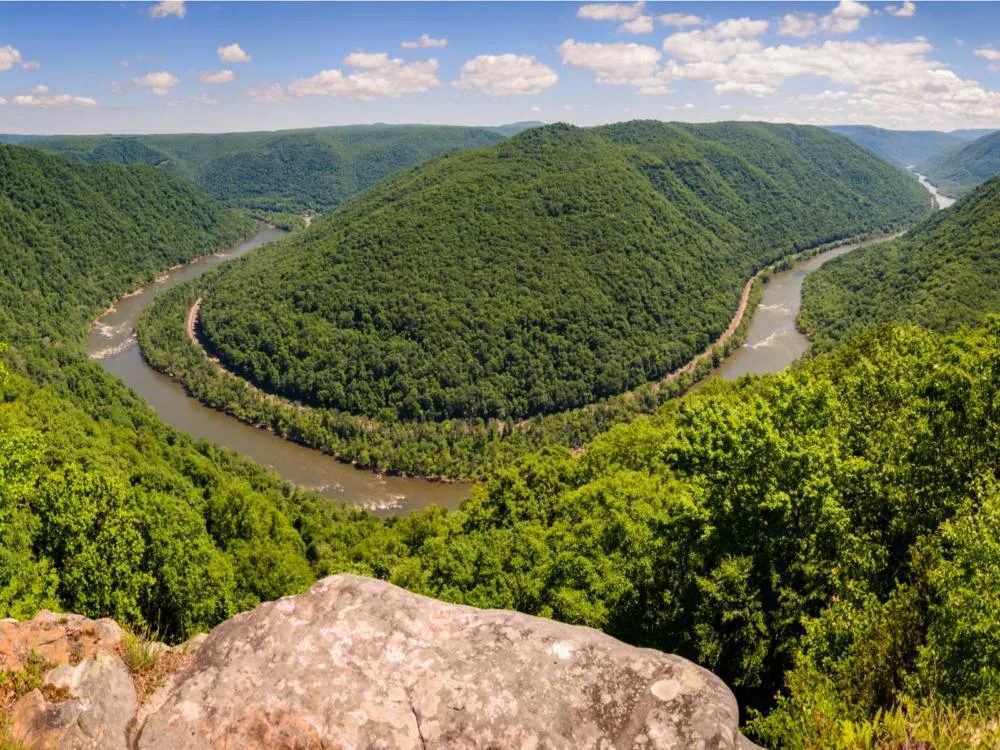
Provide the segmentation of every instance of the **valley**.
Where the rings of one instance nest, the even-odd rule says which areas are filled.
[[[779,750],[989,750],[1000,746],[1000,140],[999,52],[983,34],[1000,26],[1000,3],[979,3],[973,20],[952,4],[841,0],[815,5],[688,3],[399,3],[390,10],[364,3],[149,3],[12,4],[0,33],[0,340],[0,750],[248,747],[506,747]]]

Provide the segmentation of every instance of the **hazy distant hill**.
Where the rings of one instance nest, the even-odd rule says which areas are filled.
[[[990,312],[1000,312],[1000,176],[979,187],[950,208],[929,218],[901,239],[888,244],[865,247],[829,263],[805,279],[800,323],[815,335],[818,346],[825,349],[874,323],[890,321],[919,324],[940,331],[952,331],[965,324],[976,325]]]
[[[992,132],[971,142],[960,144],[930,157],[918,166],[918,170],[927,175],[931,180],[944,194],[956,197],[963,195],[1000,172],[1000,132]]]
[[[888,228],[921,216],[929,208],[926,193],[902,172],[838,135],[814,127],[727,123],[691,125],[645,121],[588,129],[559,125],[528,130],[498,145],[438,158],[382,182],[279,248],[228,269],[206,295],[201,317],[205,337],[231,368],[265,388],[316,404],[384,418],[518,417],[576,407],[647,381],[683,363],[726,328],[749,274],[786,253],[863,231]]]
[[[949,148],[960,145],[964,139],[956,133],[947,133],[936,131],[898,131],[863,125],[827,126],[827,129],[845,136],[891,162],[905,167],[921,163],[933,155]]]
[[[149,163],[189,180],[210,195],[228,205],[265,212],[316,212],[329,209],[384,177],[436,155],[495,143],[503,139],[502,129],[416,125],[376,125],[243,133],[119,136],[59,136],[32,138],[23,144],[85,162]]]

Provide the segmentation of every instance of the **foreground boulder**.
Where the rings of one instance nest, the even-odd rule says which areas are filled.
[[[186,652],[185,665],[136,707],[136,696],[118,697],[118,682],[101,660],[118,658],[116,648],[100,642],[75,668],[94,662],[83,674],[100,674],[100,679],[57,677],[65,689],[50,698],[80,704],[71,710],[53,708],[45,686],[19,699],[13,708],[15,717],[30,705],[37,722],[16,721],[20,740],[40,746],[92,748],[133,747],[142,750],[214,748],[752,748],[738,733],[738,708],[731,692],[716,676],[682,658],[627,645],[591,629],[562,624],[517,613],[445,604],[372,579],[342,574],[318,582],[307,593],[268,603],[226,622]],[[89,733],[63,728],[59,722],[92,728]],[[116,714],[101,706],[112,701],[122,709]]]

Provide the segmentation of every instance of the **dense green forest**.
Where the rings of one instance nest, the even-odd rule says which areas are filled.
[[[886,230],[928,212],[927,194],[912,180],[845,139],[817,128],[726,123],[701,126],[635,122],[587,130],[562,125],[529,130],[496,146],[438,158],[384,182],[316,222],[310,230],[198,281],[206,297],[200,313],[201,338],[228,368],[271,393],[384,422],[470,418],[513,420],[575,408],[632,389],[683,364],[725,330],[747,278],[763,265],[794,251],[865,231]]]
[[[898,240],[875,247],[866,247],[830,262],[804,280],[799,325],[814,335],[816,348],[827,349],[874,323],[890,321],[909,322],[947,333],[963,325],[977,325],[989,312],[1000,312],[1000,176],[987,182],[946,210],[938,212]]]
[[[231,245],[253,233],[253,222],[214,202],[184,182],[151,167],[108,165],[89,167],[69,163],[63,159],[22,148],[0,145],[0,341],[11,343],[36,342],[42,337],[73,338],[85,327],[94,308],[154,277],[161,269],[187,261],[210,250]]]
[[[1000,741],[993,717],[1000,711],[1000,611],[993,605],[1000,582],[1000,489],[998,443],[1000,320],[946,337],[922,329],[882,326],[781,375],[711,384],[596,438],[578,453],[550,447],[495,473],[458,512],[435,509],[384,521],[294,489],[252,463],[167,427],[123,385],[84,357],[79,342],[91,317],[147,274],[178,260],[166,247],[191,255],[221,247],[248,229],[246,223],[161,171],[139,167],[82,167],[36,152],[2,149],[18,185],[0,206],[4,228],[18,241],[0,245],[0,269],[19,282],[2,287],[4,308],[47,297],[47,264],[57,269],[65,306],[46,303],[6,321],[2,335],[14,341],[0,366],[0,616],[27,617],[42,606],[109,617],[178,641],[262,600],[302,590],[318,576],[348,570],[391,580],[418,592],[479,606],[503,607],[598,627],[628,642],[681,653],[718,672],[757,714],[748,730],[768,747],[939,746],[943,733],[988,747]],[[106,256],[94,250],[107,221],[124,232],[134,204],[149,195],[179,202],[177,215],[144,204],[152,240]],[[970,220],[960,228],[972,243],[991,225]],[[625,141],[635,133],[624,126],[603,137]],[[952,213],[946,210],[927,222],[936,227]],[[718,126],[735,144],[745,135]]]
[[[329,209],[395,171],[418,164],[431,156],[499,142],[508,132],[518,132],[519,125],[496,129],[468,127],[371,125],[334,127],[270,132],[118,136],[60,136],[33,138],[22,144],[88,163],[142,163],[156,166],[194,183],[210,196],[227,205],[250,210],[265,217],[287,223],[282,214],[316,213]]]
[[[1000,173],[1000,132],[993,132],[968,143],[959,145],[938,153],[918,165],[917,170],[926,175],[943,194],[953,197],[959,197],[996,175]]]
[[[119,405],[127,420],[103,423],[20,377],[4,377],[0,392],[2,550],[0,557],[0,614],[26,615],[41,605],[153,624],[170,637],[183,637],[259,600],[302,589],[313,577],[344,570],[382,577],[421,593],[478,606],[503,607],[597,627],[631,643],[683,654],[712,669],[734,686],[743,704],[765,712],[750,728],[767,747],[856,747],[858,736],[932,733],[954,709],[982,733],[1000,706],[996,664],[1000,654],[1000,615],[992,604],[1000,579],[996,369],[1000,366],[1000,323],[948,339],[915,329],[882,328],[786,374],[712,386],[670,403],[656,416],[618,427],[593,441],[579,458],[552,448],[497,473],[456,513],[434,509],[384,522],[364,513],[347,513],[290,489],[232,457],[172,433],[136,403]]]
[[[950,133],[935,131],[911,131],[893,130],[864,125],[842,125],[838,126],[826,126],[826,129],[844,136],[891,162],[903,167],[907,167],[920,164],[939,153],[951,148],[960,147],[972,139],[961,131]]]

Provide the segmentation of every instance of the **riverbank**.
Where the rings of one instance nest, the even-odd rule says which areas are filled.
[[[718,367],[743,340],[759,299],[761,282],[782,266],[843,244],[843,240],[810,248],[757,271],[742,287],[734,314],[723,331],[699,353],[679,367],[632,390],[572,410],[520,420],[451,420],[443,422],[381,422],[331,410],[311,408],[264,392],[214,362],[199,339],[196,325],[198,305],[210,283],[196,284],[174,290],[160,299],[155,307],[143,315],[139,330],[141,353],[147,364],[182,385],[186,393],[208,407],[262,430],[331,457],[343,463],[404,481],[427,480],[443,483],[473,481],[545,446],[560,446],[575,451],[599,433],[641,415],[654,413],[663,403],[678,396]]]

